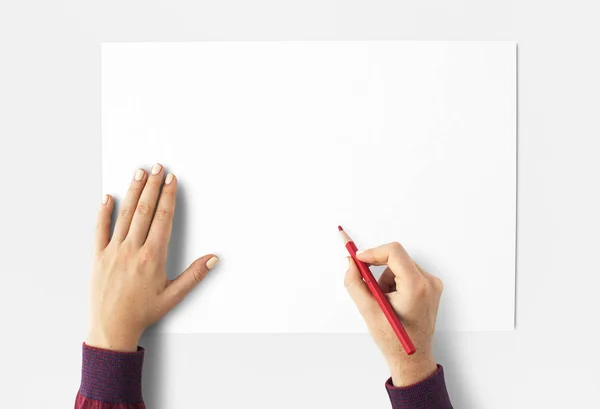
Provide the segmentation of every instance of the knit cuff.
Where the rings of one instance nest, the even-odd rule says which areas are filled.
[[[88,346],[84,342],[83,347],[83,360],[81,384],[79,394],[89,399],[110,403],[134,404],[142,402],[141,379],[144,354],[144,348],[138,347],[138,352],[131,352],[127,353],[111,351]]]
[[[442,366],[438,365],[438,369],[431,376],[416,384],[404,387],[397,387],[393,386],[391,379],[388,379],[385,385],[391,401],[393,409],[452,409],[445,383],[445,380]]]

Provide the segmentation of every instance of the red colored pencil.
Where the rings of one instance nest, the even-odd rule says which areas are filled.
[[[416,349],[410,338],[378,284],[366,263],[359,260],[356,256],[357,248],[355,244],[341,226],[337,226],[344,240],[346,248],[356,264],[365,282],[387,319],[407,354],[412,356]]]

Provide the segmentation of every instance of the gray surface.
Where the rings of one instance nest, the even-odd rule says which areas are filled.
[[[3,408],[71,407],[79,379],[80,343],[85,336],[87,278],[89,273],[94,216],[100,199],[100,41],[264,40],[275,39],[516,40],[519,44],[519,149],[517,315],[517,331],[502,333],[448,333],[437,336],[437,359],[446,366],[450,390],[456,408],[588,407],[597,394],[598,320],[593,311],[599,311],[597,249],[600,244],[600,196],[596,185],[600,167],[598,156],[599,71],[597,14],[591,2],[496,1],[423,1],[419,2],[315,0],[291,3],[259,0],[206,2],[186,1],[85,2],[7,1],[0,3],[0,157],[3,168],[0,235],[2,287],[0,299],[0,382]],[[149,349],[145,373],[145,392],[150,408],[210,407],[315,408],[343,407],[347,408],[388,407],[382,384],[387,375],[383,363],[367,336],[260,336],[178,335],[144,340]],[[282,404],[283,395],[293,398]]]

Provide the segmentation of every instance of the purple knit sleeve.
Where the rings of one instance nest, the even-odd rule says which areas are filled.
[[[394,387],[390,378],[386,383],[386,387],[393,409],[452,409],[452,407],[446,387],[445,383],[444,374],[442,366],[438,365],[438,369],[431,376],[416,384],[404,387]]]
[[[126,353],[112,351],[91,347],[83,343],[82,379],[75,408],[144,408],[142,397],[141,383],[144,349],[139,346],[137,352]]]

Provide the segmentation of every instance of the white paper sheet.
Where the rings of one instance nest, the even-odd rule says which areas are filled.
[[[399,240],[419,263],[444,280],[445,288],[438,319],[438,330],[513,330],[514,324],[516,178],[516,45],[507,42],[206,42],[196,43],[103,44],[102,49],[103,192],[123,197],[136,166],[149,166],[158,161],[178,176],[180,187],[175,228],[170,247],[169,274],[175,276],[197,257],[213,251],[222,259],[217,269],[162,324],[159,331],[218,333],[306,333],[361,332],[367,330],[343,286],[346,253],[336,227],[341,223],[361,248]]]

